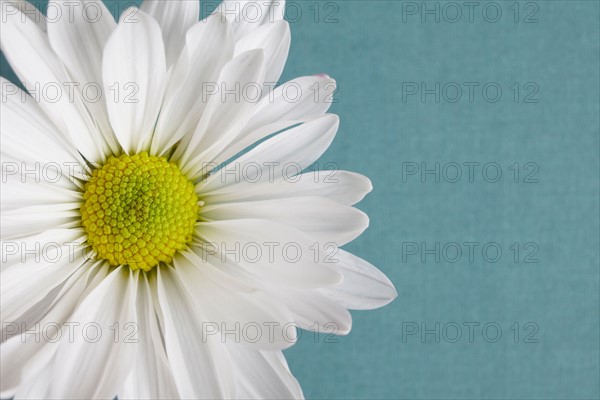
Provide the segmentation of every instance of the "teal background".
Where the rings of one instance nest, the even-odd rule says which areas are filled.
[[[480,2],[470,23],[464,2],[452,3],[462,6],[463,16],[454,23],[443,20],[455,17],[447,2],[355,1],[295,2],[303,15],[292,22],[292,49],[283,79],[325,72],[337,79],[340,89],[333,110],[342,120],[337,139],[322,160],[370,176],[376,189],[359,206],[372,218],[369,230],[347,248],[381,268],[395,284],[400,296],[389,306],[375,311],[353,312],[354,326],[349,336],[334,339],[305,332],[300,342],[286,353],[291,369],[301,382],[307,398],[498,399],[598,399],[600,395],[599,208],[599,61],[600,11],[598,1],[558,1],[518,2],[519,16],[515,23],[514,2],[495,1],[503,14],[496,23],[484,20],[481,10],[488,2]],[[487,182],[478,167],[471,183],[465,166],[460,181],[451,184],[454,169],[436,183],[433,175],[403,176],[403,164],[425,162],[428,168],[466,162],[497,163],[504,173],[498,183]],[[466,93],[455,103],[428,95],[424,102],[416,95],[403,100],[403,82],[434,84],[479,82],[472,103]],[[479,242],[472,263],[465,253],[454,263],[425,254],[406,255],[407,242],[425,243],[428,248],[449,243]],[[440,21],[402,12],[412,6],[440,7]],[[440,323],[439,344],[433,334],[403,337],[403,327],[413,326],[433,328]],[[492,241],[503,249],[499,262],[489,262],[482,257],[481,246]],[[484,100],[480,87],[494,81],[504,92],[496,103]],[[480,329],[489,322],[501,327],[503,335],[493,344],[494,329],[485,338]],[[537,166],[536,183],[523,183],[528,161]],[[525,85],[531,81],[540,91],[524,103]],[[462,337],[453,344],[454,331],[450,322],[462,326]],[[480,323],[471,342],[465,323]],[[524,263],[526,255],[537,246],[536,263]],[[518,81],[521,93],[516,102],[509,87]],[[521,173],[516,184],[510,166],[517,162]],[[2,57],[2,75],[14,79]],[[509,246],[517,241],[521,250],[517,258]],[[525,23],[523,19],[534,10],[536,22]],[[510,327],[519,322],[517,343]],[[526,339],[535,326],[538,332]]]

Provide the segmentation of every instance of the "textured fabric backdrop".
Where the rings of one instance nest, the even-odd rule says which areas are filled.
[[[369,214],[372,226],[348,248],[379,267],[394,281],[400,296],[390,305],[374,312],[354,312],[354,327],[349,337],[333,338],[304,333],[300,342],[285,353],[308,398],[497,399],[590,399],[599,397],[599,34],[599,3],[595,1],[482,2],[306,1],[292,3],[288,12],[293,34],[292,48],[284,78],[326,72],[338,80],[340,89],[332,111],[342,116],[339,135],[321,163],[334,162],[341,168],[362,172],[372,179],[375,190],[359,207]],[[15,79],[2,58],[2,75]],[[119,2],[107,2],[115,10]]]

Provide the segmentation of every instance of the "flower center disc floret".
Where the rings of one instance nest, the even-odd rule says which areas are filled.
[[[198,198],[193,185],[183,174],[175,164],[169,162],[166,158],[151,156],[146,153],[109,158],[103,166],[95,170],[85,186],[84,203],[81,209],[82,224],[87,233],[87,240],[99,257],[108,261],[112,266],[127,265],[133,270],[141,269],[149,271],[161,262],[170,263],[177,252],[184,250],[191,241],[199,211]]]

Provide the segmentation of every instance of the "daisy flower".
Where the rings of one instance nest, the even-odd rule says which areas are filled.
[[[368,227],[367,215],[353,207],[372,189],[367,177],[344,171],[306,171],[329,147],[338,129],[338,116],[327,114],[336,82],[325,75],[304,76],[277,86],[290,47],[290,28],[284,17],[284,1],[224,1],[209,18],[199,20],[199,1],[145,0],[139,8],[123,9],[117,22],[103,3],[95,0],[50,0],[46,19],[26,1],[3,0],[1,48],[23,85],[24,91],[2,78],[1,127],[2,148],[1,233],[2,246],[1,287],[2,342],[1,347],[1,396],[20,398],[161,398],[302,398],[302,393],[281,352],[295,342],[303,329],[347,334],[351,327],[350,309],[373,309],[389,303],[397,294],[386,276],[363,259],[337,248],[357,238]]]

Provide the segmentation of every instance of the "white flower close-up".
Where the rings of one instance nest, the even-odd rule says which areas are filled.
[[[21,88],[2,77],[1,130],[2,181],[1,196],[1,300],[2,334],[0,376],[2,398],[108,399],[303,398],[303,393],[281,351],[295,344],[299,330],[331,332],[324,327],[335,326],[335,334],[347,335],[352,327],[351,310],[376,309],[394,300],[397,290],[381,271],[361,258],[339,248],[359,237],[370,224],[367,215],[353,206],[373,189],[369,178],[349,171],[307,170],[327,151],[339,128],[339,117],[328,113],[337,84],[327,74],[311,74],[278,85],[291,45],[290,25],[284,20],[285,1],[225,1],[208,17],[200,20],[200,2],[146,0],[138,7],[123,9],[117,22],[101,0],[50,0],[46,18],[27,1],[2,1],[1,49],[21,82]],[[49,19],[56,10],[63,10],[62,17]]]

